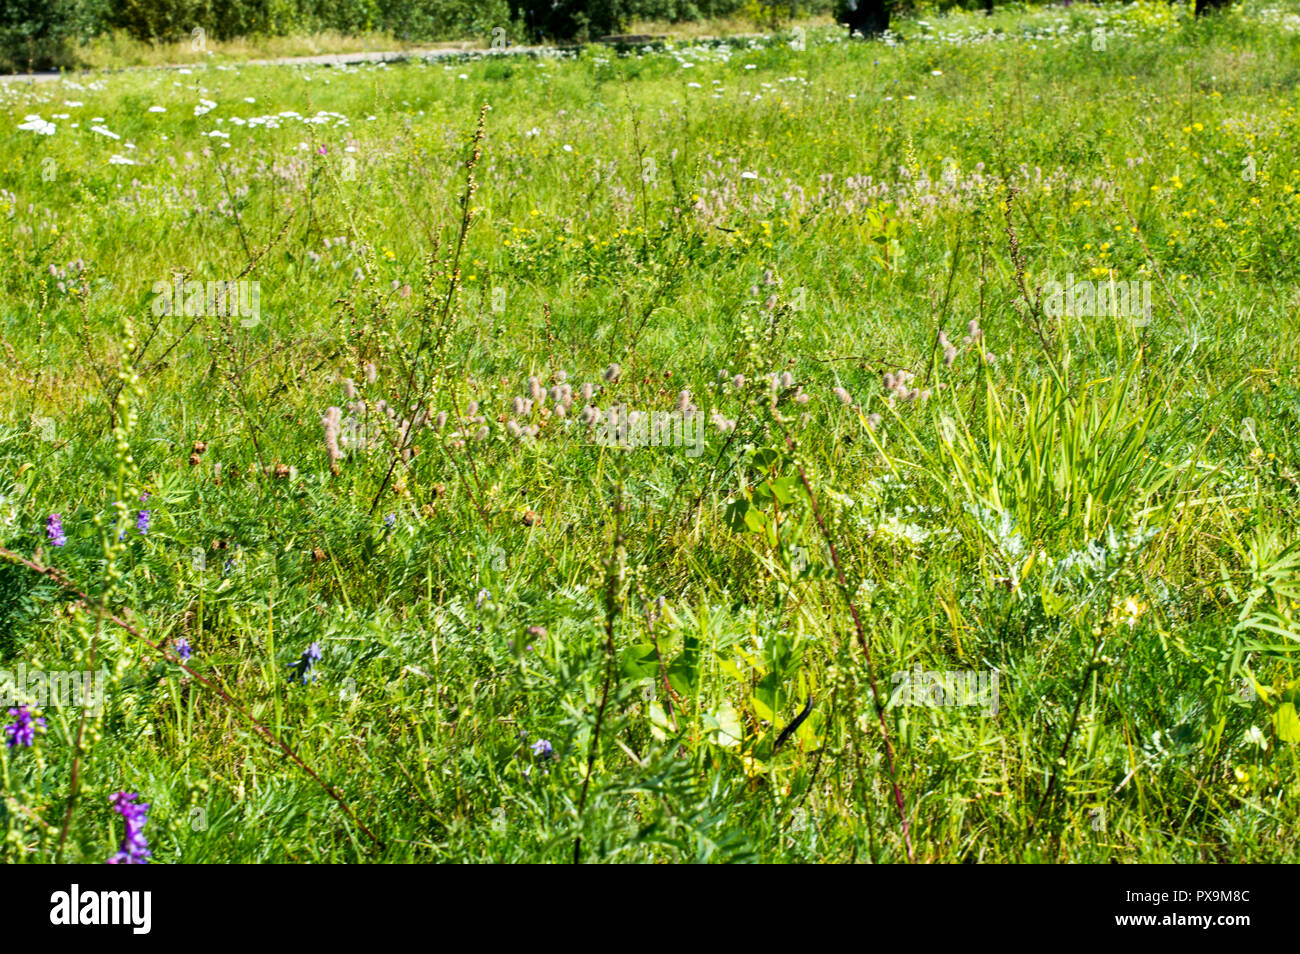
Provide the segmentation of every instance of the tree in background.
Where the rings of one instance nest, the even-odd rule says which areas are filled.
[[[145,41],[172,41],[191,36],[196,28],[212,39],[223,40],[243,36],[273,36],[329,30],[353,36],[383,30],[410,41],[491,36],[492,28],[511,26],[511,9],[505,0],[99,0],[105,4],[104,25]]]
[[[543,40],[592,39],[618,33],[635,12],[631,0],[509,0],[512,17],[522,23],[530,39]]]
[[[835,12],[836,21],[847,25],[851,33],[856,32],[866,36],[874,36],[884,33],[889,27],[890,10],[888,0],[839,0]]]
[[[64,66],[70,61],[73,47],[77,41],[92,36],[100,26],[101,2],[97,0],[0,0],[0,69],[11,72]]]

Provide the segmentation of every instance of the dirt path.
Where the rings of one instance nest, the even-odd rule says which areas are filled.
[[[379,62],[394,62],[417,58],[429,61],[475,55],[487,56],[536,54],[556,52],[557,48],[544,46],[512,46],[499,49],[461,48],[437,48],[400,51],[367,51],[223,62],[219,65],[244,66],[317,65],[330,67]],[[116,69],[57,72],[43,72],[0,75],[0,83],[37,83],[57,81],[65,76],[80,78],[96,74],[159,69],[164,70],[177,70],[181,69],[204,70],[215,64],[199,63],[195,64],[173,64],[158,66],[132,66]]]

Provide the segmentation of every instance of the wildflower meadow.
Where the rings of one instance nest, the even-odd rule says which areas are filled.
[[[1300,836],[1300,269],[1300,2],[1247,0],[1200,18],[1187,3],[1139,2],[897,11],[884,35],[863,39],[824,17],[743,34],[517,48],[485,31],[472,50],[385,62],[253,64],[223,53],[178,66],[64,73],[48,82],[0,82],[0,483],[0,862],[14,863],[439,862],[1291,862]]]

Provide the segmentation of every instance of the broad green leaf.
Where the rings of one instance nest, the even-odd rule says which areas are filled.
[[[1274,713],[1273,720],[1275,732],[1280,740],[1290,743],[1300,742],[1300,722],[1295,705],[1289,702],[1281,704]]]

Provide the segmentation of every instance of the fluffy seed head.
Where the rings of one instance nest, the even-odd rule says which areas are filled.
[[[341,427],[342,413],[340,407],[330,406],[321,420],[324,432],[324,441],[329,459],[332,463],[342,459],[343,454],[339,447],[338,440]]]

